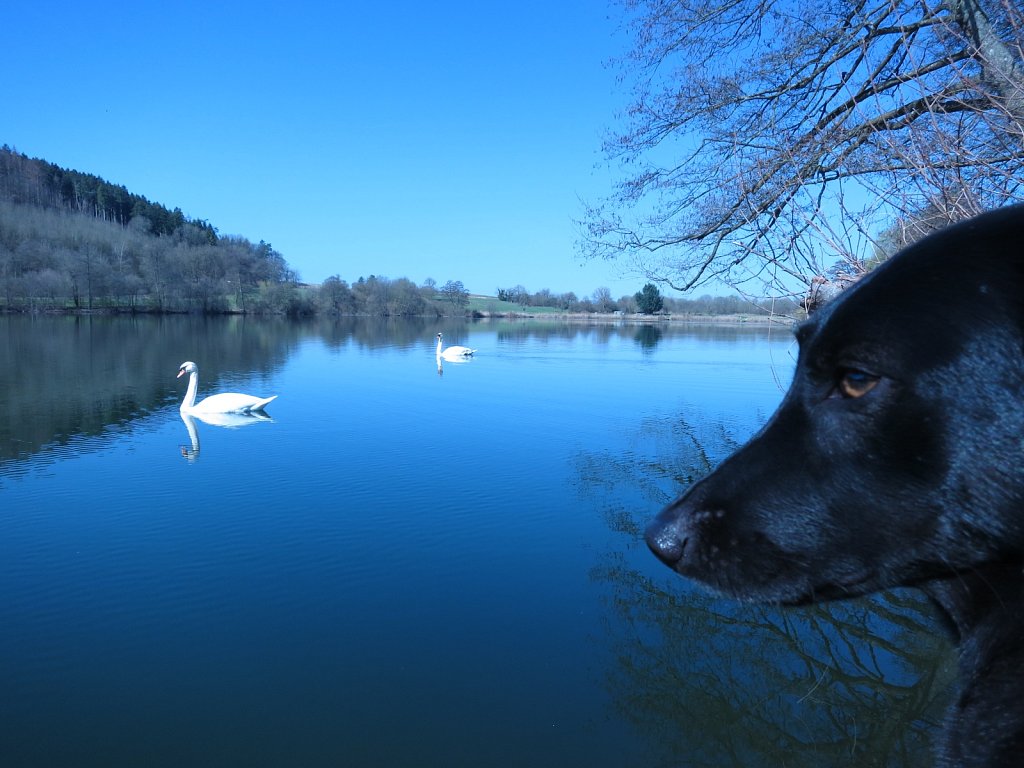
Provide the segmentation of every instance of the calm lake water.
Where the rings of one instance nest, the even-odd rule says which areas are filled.
[[[796,611],[744,605],[709,597],[657,563],[640,541],[646,520],[764,423],[789,383],[795,351],[787,330],[714,326],[349,320],[311,323],[251,319],[0,317],[0,766],[680,766],[926,766],[956,664],[927,603],[913,590]],[[278,396],[263,419],[228,428],[182,419],[177,408],[186,385],[174,375],[186,359],[200,365],[199,397],[225,390]],[[436,332],[480,350],[470,363],[436,365]]]

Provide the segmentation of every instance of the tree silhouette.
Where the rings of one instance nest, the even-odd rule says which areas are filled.
[[[440,294],[456,309],[461,309],[468,305],[469,301],[469,295],[461,281],[455,281],[449,280],[440,288]]]

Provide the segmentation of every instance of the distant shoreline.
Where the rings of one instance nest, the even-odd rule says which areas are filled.
[[[613,313],[585,313],[551,312],[532,313],[528,311],[518,312],[495,312],[477,311],[472,313],[472,317],[478,319],[490,319],[494,318],[507,319],[553,320],[557,319],[578,322],[601,322],[654,324],[663,323],[717,324],[726,325],[790,325],[797,322],[796,318],[783,315],[743,314],[726,314],[720,315],[679,313],[656,315]]]
[[[697,325],[792,325],[798,319],[784,315],[744,314],[725,314],[721,315],[682,313],[652,315],[617,313],[577,313],[558,311],[496,311],[475,310],[461,315],[444,315],[448,319],[485,320],[495,319],[512,320],[542,320],[587,323],[662,324],[670,323],[674,324],[687,323]],[[210,317],[220,316],[265,317],[282,317],[278,313],[197,312],[120,308],[66,309],[44,308],[0,308],[0,315],[33,315],[86,317],[95,316],[105,317],[120,316],[183,316],[188,315]],[[373,317],[370,315],[333,315],[317,314],[306,318],[355,317]]]

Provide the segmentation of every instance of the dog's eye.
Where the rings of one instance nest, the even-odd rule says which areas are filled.
[[[860,398],[872,390],[879,383],[879,377],[856,369],[847,369],[842,371],[837,383],[836,391],[842,398]]]

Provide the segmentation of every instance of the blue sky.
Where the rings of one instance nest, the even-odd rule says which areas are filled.
[[[525,0],[493,4],[460,0],[374,3],[130,3],[117,6],[45,1],[9,3],[4,10],[5,39],[0,58],[4,79],[0,141],[30,156],[97,175],[232,234],[270,242],[307,281],[317,282],[334,273],[349,281],[372,274],[393,278],[461,280],[472,293],[517,285],[585,296],[604,285],[617,297],[638,290],[644,281],[612,263],[580,263],[575,251],[583,200],[595,201],[608,191],[613,179],[601,160],[600,142],[626,101],[607,61],[627,50],[618,9],[604,0]]]

